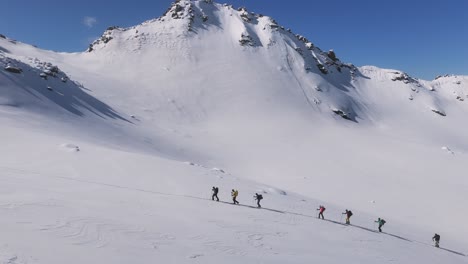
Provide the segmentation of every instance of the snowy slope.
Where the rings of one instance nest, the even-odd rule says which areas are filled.
[[[359,68],[341,62],[333,52],[323,52],[304,37],[283,28],[271,18],[209,1],[178,1],[161,17],[130,28],[110,27],[86,52],[69,54],[46,51],[6,38],[0,38],[0,108],[1,135],[4,140],[0,156],[2,250],[0,260],[9,263],[84,263],[148,263],[160,260],[169,263],[226,263],[244,261],[248,263],[304,263],[314,259],[333,264],[349,259],[357,263],[392,261],[398,263],[466,263],[468,227],[458,223],[467,217],[468,182],[465,171],[467,155],[468,76],[444,76],[432,81],[414,79],[402,72],[368,66]],[[208,201],[212,185],[220,185],[222,201],[229,201],[229,189],[239,188],[241,204],[251,206],[254,192],[263,192],[265,210]],[[352,208],[355,227],[339,224],[341,212]],[[320,203],[327,206],[326,216],[335,222],[317,221],[315,210]],[[435,250],[429,246],[434,232],[441,233],[443,250]],[[386,218],[385,234],[376,234],[373,221],[378,217]]]
[[[216,169],[144,155],[118,151],[63,138],[9,128],[2,129],[2,137],[22,139],[4,144],[4,152],[21,153],[22,158],[2,156],[2,203],[0,207],[2,232],[2,261],[13,263],[59,263],[65,261],[73,263],[91,262],[96,263],[153,263],[160,260],[169,263],[217,263],[235,263],[241,261],[252,263],[305,263],[314,258],[327,263],[336,263],[351,259],[360,263],[391,262],[402,263],[466,263],[466,258],[459,251],[434,250],[425,235],[395,222],[389,222],[384,228],[385,234],[376,233],[372,215],[354,209],[353,226],[345,226],[340,219],[341,207],[327,204],[326,221],[316,219],[316,206],[322,202],[242,178]],[[209,201],[208,184],[220,186],[220,199],[229,202],[229,191],[233,186],[239,189],[241,206]],[[251,193],[264,192],[263,210],[254,208]]]

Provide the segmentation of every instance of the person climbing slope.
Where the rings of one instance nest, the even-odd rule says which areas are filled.
[[[378,228],[379,232],[382,232],[382,228],[383,226],[386,222],[384,219],[378,218],[378,220],[374,222],[378,223]]]
[[[323,212],[327,209],[324,207],[324,206],[320,205],[321,206],[317,209],[319,212],[318,218],[320,219],[320,216],[323,220],[324,218]]]
[[[238,190],[236,190],[232,189],[231,195],[233,200],[233,204],[239,204],[238,200],[237,202]]]
[[[219,203],[219,201],[218,195],[219,189],[218,187],[214,187],[213,185],[212,190],[213,194],[212,195],[212,199],[213,201],[216,197],[216,199]]]
[[[346,224],[350,224],[350,218],[353,214],[351,211],[346,209],[344,213],[341,213],[346,215]]]
[[[260,202],[263,198],[263,196],[261,194],[255,193],[254,199],[258,201],[257,202],[258,208],[261,208]]]
[[[439,248],[440,235],[436,233],[433,237],[432,240],[435,241],[435,247]]]

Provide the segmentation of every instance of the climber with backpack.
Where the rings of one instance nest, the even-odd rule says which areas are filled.
[[[320,219],[320,216],[324,221],[324,217],[323,213],[326,209],[324,206],[320,205],[321,206],[317,209],[319,212],[318,218]]]
[[[432,240],[435,241],[435,247],[439,248],[440,235],[436,233],[433,237]]]
[[[233,204],[239,204],[239,203],[236,199],[238,195],[238,190],[236,190],[232,189],[231,194],[233,200]]]
[[[386,222],[384,219],[378,218],[378,220],[374,222],[378,223],[378,228],[379,232],[382,232],[382,228],[383,226]]]
[[[346,224],[348,224],[349,226],[350,222],[350,217],[354,214],[350,211],[352,210],[348,210],[346,209],[344,213],[341,213],[346,215]]]
[[[258,201],[257,202],[258,208],[261,208],[260,202],[263,198],[263,196],[261,194],[255,193],[254,199]]]
[[[212,190],[213,194],[212,195],[212,199],[214,202],[215,197],[218,202],[219,202],[218,194],[219,190],[219,189],[218,187],[214,187],[213,185]]]

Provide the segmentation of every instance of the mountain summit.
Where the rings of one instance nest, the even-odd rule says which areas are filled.
[[[213,1],[193,1],[183,0],[174,2],[163,16],[129,28],[109,27],[100,38],[93,42],[84,54],[64,54],[65,57],[73,57],[92,64],[88,66],[88,70],[103,72],[110,70],[107,76],[115,74],[115,70],[108,65],[119,64],[119,70],[128,78],[147,81],[165,79],[197,69],[205,71],[223,70],[223,68],[212,69],[215,64],[225,66],[225,72],[232,73],[235,87],[249,87],[250,91],[263,88],[258,86],[254,89],[250,89],[252,83],[268,81],[275,84],[270,90],[278,89],[284,93],[286,87],[297,95],[294,98],[306,103],[317,112],[332,113],[347,120],[358,122],[369,122],[380,109],[368,109],[367,105],[378,103],[367,95],[376,89],[382,89],[382,93],[387,93],[387,86],[400,87],[393,90],[392,105],[404,105],[406,111],[415,111],[410,109],[415,105],[423,111],[445,116],[448,100],[450,105],[468,98],[466,78],[462,76],[444,77],[453,79],[449,88],[442,87],[440,79],[430,82],[416,79],[398,70],[383,70],[373,67],[358,68],[351,64],[341,62],[333,50],[324,52],[305,37],[286,29],[269,17],[249,12],[243,7],[236,9],[232,5],[214,3]],[[213,86],[208,85],[197,76],[194,80],[179,80],[184,83],[178,89],[191,85],[203,90]],[[255,77],[247,79],[236,74],[243,73],[243,69],[251,69],[257,73]],[[224,82],[216,78],[225,79],[223,75],[211,76],[211,82],[217,83]],[[140,87],[146,87],[148,83],[140,83]],[[199,108],[189,112],[199,112]],[[164,72],[156,74],[161,68]],[[27,58],[31,61],[38,58]],[[216,91],[205,91],[212,94]]]

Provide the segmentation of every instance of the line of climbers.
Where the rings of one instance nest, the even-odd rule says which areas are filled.
[[[212,186],[212,200],[215,200],[219,202],[219,196],[218,198],[219,188],[217,187]],[[231,194],[233,204],[239,204],[238,200],[237,202],[237,197],[239,193],[238,190],[232,189]],[[260,202],[263,198],[263,196],[261,194],[255,193],[254,198],[257,202],[258,209],[259,208],[261,208]]]
[[[353,214],[351,210],[346,209],[342,214],[342,215],[346,215],[346,219],[345,220],[346,224],[350,225],[350,219]],[[238,204],[240,203],[236,200],[239,194],[238,190],[232,189],[231,193],[232,201],[233,199],[233,204]],[[382,232],[382,228],[386,222],[383,218],[379,218],[374,222],[378,224],[378,228],[379,232]],[[212,195],[212,200],[217,199],[215,200],[219,202],[218,194],[219,192],[219,188],[213,186],[212,189],[213,194]],[[326,209],[323,205],[320,205],[317,211],[319,211],[318,218],[324,220],[324,214],[323,214]],[[253,198],[257,201],[257,204],[258,208],[261,208],[260,202],[263,198],[264,197],[260,194],[256,193],[255,194]],[[435,243],[435,247],[439,248],[440,236],[440,235],[436,233],[433,237],[432,239]]]

